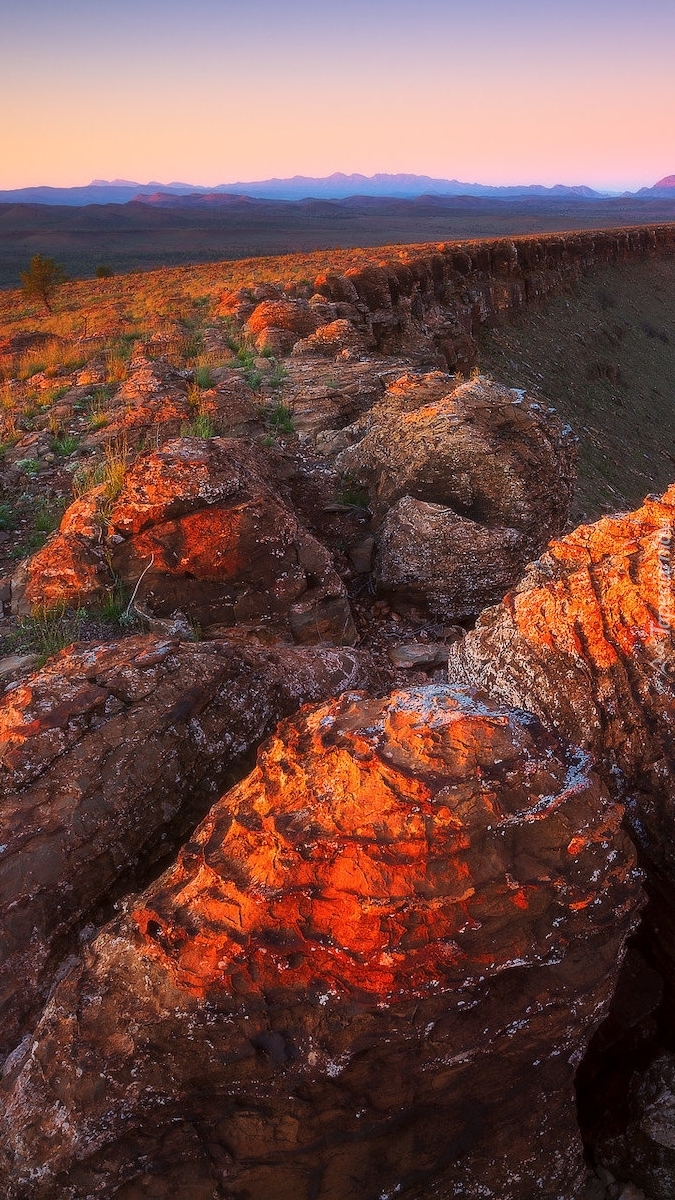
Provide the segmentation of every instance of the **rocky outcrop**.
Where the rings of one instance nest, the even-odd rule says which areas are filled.
[[[256,344],[260,350],[268,344],[267,335],[272,332],[276,335],[284,332],[287,336],[283,344],[283,350],[289,350],[295,342],[313,333],[321,321],[310,308],[306,301],[285,299],[269,299],[258,304],[247,319],[245,328],[250,335],[256,339]]]
[[[584,526],[552,545],[502,603],[481,616],[474,631],[450,649],[449,678],[486,688],[492,697],[538,714],[543,721],[593,753],[611,792],[626,804],[625,821],[639,852],[650,900],[643,919],[642,943],[665,982],[666,1001],[658,1017],[668,1045],[672,1037],[675,990],[675,766],[672,740],[675,590],[672,583],[675,486],[660,497],[648,497],[641,509]],[[618,1160],[626,1178],[644,1179],[644,1141],[634,1169],[626,1156]],[[618,1033],[613,1044],[597,1048],[597,1073],[603,1074],[602,1055],[617,1059]],[[641,1011],[640,993],[646,986],[643,972],[634,982],[634,1004]],[[627,1025],[626,1036],[645,1058],[649,1050]],[[643,1015],[648,1017],[655,1004],[647,997]],[[606,1146],[607,1132],[602,1130],[599,1141]]]
[[[378,530],[375,576],[378,587],[395,605],[427,603],[432,612],[449,620],[471,616],[495,601],[516,581],[526,563],[542,550],[549,538],[561,532],[567,518],[575,479],[576,439],[554,412],[533,398],[482,378],[459,384],[438,371],[424,376],[406,375],[394,382],[370,416],[361,439],[338,455],[336,468],[367,484]]]
[[[71,507],[64,516],[59,532],[16,576],[13,597],[14,611],[27,612],[35,605],[84,604],[99,601],[118,579],[136,591],[136,604],[153,616],[167,617],[178,610],[201,627],[263,626],[282,638],[307,643],[328,642],[351,645],[357,639],[343,583],[334,570],[329,552],[306,531],[290,508],[268,484],[264,454],[237,440],[186,438],[170,441],[160,450],[141,455],[125,477],[119,496],[111,501],[103,484]]]
[[[614,789],[627,800],[627,820],[645,858],[665,877],[675,881],[675,828],[670,766],[672,759],[670,674],[675,660],[673,638],[675,599],[671,569],[675,503],[675,486],[662,497],[649,497],[640,509],[583,526],[551,546],[504,601],[481,616],[474,631],[451,649],[450,672],[454,681],[482,686],[494,697],[536,713],[546,724],[595,753]]]
[[[446,687],[397,692],[385,701],[346,695],[285,724],[260,752],[256,770],[215,805],[172,867],[98,937],[56,989],[32,1037],[6,1064],[0,1158],[9,1200],[91,1200],[96,1196],[193,1200],[196,1195],[291,1200],[352,1200],[387,1195],[539,1200],[542,1195],[576,1199],[585,1170],[577,1133],[572,1088],[573,1069],[611,994],[623,942],[641,902],[631,845],[619,828],[620,813],[581,758],[530,718]]]
[[[366,349],[364,339],[352,322],[345,319],[337,319],[319,327],[309,336],[296,342],[293,348],[294,355],[323,355],[329,357],[345,352],[358,353]]]
[[[672,253],[673,226],[660,226],[455,242],[401,249],[396,256],[342,273],[325,271],[314,281],[314,290],[328,302],[349,304],[352,311],[337,314],[355,320],[368,345],[383,353],[439,353],[447,370],[469,372],[477,363],[476,337],[481,327],[565,287],[569,287],[591,268],[649,254]]]
[[[249,755],[280,719],[308,700],[316,700],[373,680],[366,655],[351,650],[276,648],[215,642],[193,644],[143,634],[112,643],[65,650],[41,671],[12,686],[0,700],[0,1056],[15,1046],[42,1002],[65,956],[77,947],[77,933],[87,936],[117,895],[147,878],[149,867],[172,852],[220,792],[244,769]]]
[[[147,358],[141,355],[131,360],[127,377],[101,411],[102,421],[98,428],[87,432],[82,445],[88,449],[103,447],[111,444],[116,448],[135,449],[177,436],[194,421],[197,415],[208,416],[216,428],[230,436],[247,435],[260,430],[256,403],[252,391],[237,373],[228,369],[218,371],[217,385],[196,394],[190,387],[192,372],[176,370],[164,357]],[[65,396],[64,403],[67,409],[69,396]]]

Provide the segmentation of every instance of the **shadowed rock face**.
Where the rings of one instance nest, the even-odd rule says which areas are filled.
[[[404,496],[389,510],[378,532],[374,577],[378,591],[400,612],[412,605],[427,604],[435,615],[451,620],[471,617],[482,609],[488,601],[495,601],[506,592],[522,569],[523,546],[517,530],[504,526],[488,527],[459,516],[448,507]]]
[[[285,723],[260,752],[256,770],[215,805],[170,869],[101,934],[53,994],[27,1050],[12,1057],[7,1069],[1,1159],[9,1200],[78,1200],[90,1197],[255,1200],[374,1200],[379,1196],[573,1200],[584,1175],[571,1090],[574,1067],[611,994],[623,943],[641,902],[631,845],[620,829],[620,813],[581,758],[530,718],[446,687],[395,692],[387,701],[347,695]]]
[[[363,438],[339,454],[337,468],[366,482],[379,529],[375,573],[378,589],[398,605],[427,603],[431,611],[447,619],[470,617],[498,599],[517,580],[526,563],[563,529],[572,497],[576,464],[576,438],[554,413],[527,395],[481,378],[458,385],[438,371],[425,376],[405,375],[394,383],[373,410]]]
[[[68,649],[0,698],[0,1055],[15,1047],[42,1002],[65,955],[77,946],[76,934],[100,918],[100,910],[116,894],[148,878],[150,865],[167,857],[208,808],[209,803],[245,768],[246,758],[281,718],[302,704],[372,680],[366,655],[354,651],[255,647],[216,642],[195,644],[139,635],[117,643]]]
[[[671,1200],[675,1192],[675,1057],[671,1054],[664,1054],[654,1061],[644,1073],[636,1072],[631,1083],[629,1101],[629,1121],[624,1137],[611,1139],[601,1147],[606,1159],[617,1172],[628,1173],[643,1188],[652,1200]]]
[[[120,496],[107,506],[102,487],[74,504],[64,516],[59,534],[31,559],[15,582],[13,601],[15,610],[25,612],[35,604],[86,603],[102,598],[117,576],[131,587],[141,583],[136,598],[155,616],[168,616],[178,609],[201,626],[268,625],[281,637],[307,643],[354,644],[356,636],[343,584],[333,568],[330,553],[308,533],[288,506],[265,481],[266,465],[263,456],[237,440],[186,438],[168,442],[161,450],[142,455],[125,478]]]

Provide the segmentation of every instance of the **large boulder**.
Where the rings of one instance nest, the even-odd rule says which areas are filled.
[[[367,484],[379,533],[375,576],[381,591],[394,601],[426,602],[433,612],[445,618],[465,617],[498,600],[551,538],[561,532],[567,519],[575,479],[576,439],[554,412],[527,395],[482,378],[459,384],[436,371],[426,376],[408,375],[394,382],[381,402],[374,408],[364,437],[338,455],[337,468]]]
[[[371,681],[367,656],[351,650],[251,647],[224,642],[192,643],[142,634],[118,642],[67,649],[41,670],[5,691],[0,708],[0,1057],[14,1047],[36,1014],[65,956],[77,947],[77,934],[108,911],[114,896],[146,879],[149,868],[169,855],[221,791],[247,768],[248,757],[281,718],[301,705]]]
[[[675,593],[671,564],[673,529],[675,525],[675,490],[673,486],[661,498],[649,497],[637,511],[604,518],[555,541],[500,604],[482,614],[474,630],[451,648],[449,669],[453,681],[485,688],[494,698],[535,713],[549,726],[594,753],[612,789],[627,805],[626,819],[644,856],[662,878],[675,884],[675,762],[671,737],[675,695],[670,679],[675,668]]]
[[[482,615],[473,631],[450,649],[448,670],[452,681],[484,687],[493,698],[536,713],[544,723],[592,753],[611,793],[625,804],[625,822],[637,846],[650,900],[643,919],[642,945],[665,982],[665,1002],[657,1018],[669,1046],[675,1033],[675,758],[673,745],[675,648],[675,593],[671,551],[675,526],[675,486],[660,497],[650,496],[637,511],[605,518],[556,541],[503,602]],[[647,1141],[627,1139],[626,1176],[644,1179]],[[599,1047],[592,1071],[600,1080],[621,1053],[615,1043]],[[651,1013],[651,983],[643,976],[634,980],[635,1006]],[[640,1047],[639,1062],[648,1057],[649,1043]],[[629,1147],[640,1145],[633,1169]],[[628,1030],[627,1037],[634,1047],[636,1039]]]
[[[330,554],[301,524],[293,511],[268,484],[269,467],[261,452],[235,439],[182,438],[168,442],[162,449],[142,455],[125,475],[120,495],[108,501],[103,485],[74,505],[65,514],[58,534],[17,573],[13,591],[14,612],[26,612],[36,605],[85,604],[101,600],[117,578],[136,592],[136,603],[153,616],[166,617],[178,610],[204,630],[242,625],[266,628],[289,640],[351,644],[357,639],[343,583],[333,567]]]
[[[216,803],[173,866],[101,933],[55,990],[35,1031],[6,1067],[0,1157],[8,1200],[50,1200],[231,1198],[297,1200],[391,1196],[516,1200],[579,1196],[585,1169],[577,1130],[572,1081],[576,1064],[612,993],[623,943],[642,900],[631,845],[620,829],[620,813],[581,757],[527,716],[441,686],[396,693],[384,701],[348,695],[288,720],[261,750],[255,772]]]
[[[450,621],[470,617],[485,607],[486,603],[495,602],[506,592],[522,569],[522,544],[517,530],[507,527],[489,527],[461,516],[445,505],[418,500],[406,495],[396,502],[386,515],[378,531],[374,577],[377,588],[399,612],[427,603],[435,615]]]
[[[283,330],[293,335],[293,342],[314,332],[320,322],[320,318],[315,315],[306,302],[288,299],[262,300],[253,311],[246,322],[246,329],[253,337],[258,338],[268,329]]]

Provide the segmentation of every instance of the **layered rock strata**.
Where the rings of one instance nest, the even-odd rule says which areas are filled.
[[[626,801],[628,824],[643,854],[661,880],[675,882],[675,824],[672,741],[675,604],[673,539],[675,528],[675,486],[660,497],[649,497],[636,512],[608,517],[557,540],[500,604],[482,614],[474,630],[452,648],[448,671],[455,682],[483,687],[495,698],[537,714],[549,726],[594,753],[614,791]]]
[[[171,868],[96,939],[55,991],[27,1047],[13,1056],[6,1071],[0,1157],[9,1200],[82,1200],[99,1196],[191,1200],[197,1197],[298,1200],[495,1196],[502,1200],[578,1197],[585,1169],[575,1121],[572,1082],[575,1066],[611,995],[623,943],[642,900],[632,847],[620,828],[620,812],[581,757],[530,717],[443,686],[396,693],[384,701],[348,695],[287,721],[261,751],[255,771],[214,806]]]
[[[556,541],[503,602],[482,615],[474,630],[449,650],[449,675],[454,681],[482,686],[497,700],[524,708],[592,753],[612,793],[626,805],[625,820],[646,873],[650,902],[645,912],[641,939],[665,983],[666,999],[659,1018],[668,1046],[672,1037],[675,988],[675,760],[673,752],[675,590],[673,586],[673,536],[675,529],[675,486],[660,497],[650,496],[636,512],[608,517]],[[641,1035],[624,1022],[626,1045],[639,1048],[639,1062],[655,1037],[653,987],[644,974],[634,980],[634,1006],[646,1024]],[[629,1152],[618,1149],[601,1121],[599,1135],[605,1159],[619,1173],[645,1180],[644,1139],[633,1171]],[[607,1074],[607,1056],[617,1058],[617,1044],[599,1045],[589,1076]]]
[[[0,1055],[12,1050],[37,1012],[65,956],[77,947],[77,933],[88,936],[115,896],[146,879],[150,866],[170,855],[219,793],[246,768],[247,757],[280,719],[303,703],[373,681],[366,655],[352,650],[269,648],[215,642],[195,644],[143,634],[104,645],[71,648],[50,661],[44,669],[6,690],[0,705]]]

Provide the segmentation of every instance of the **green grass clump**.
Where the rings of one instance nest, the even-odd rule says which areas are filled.
[[[17,521],[17,517],[13,509],[9,504],[2,502],[0,505],[0,531],[11,531],[16,527]]]
[[[26,474],[32,477],[35,477],[40,474],[41,466],[39,460],[33,458],[17,459],[16,466]]]
[[[196,415],[191,422],[182,425],[180,433],[182,437],[186,437],[190,436],[202,438],[212,438],[215,434],[215,428],[213,420],[207,413],[201,412]]]
[[[58,455],[64,457],[68,456],[78,448],[79,440],[77,436],[66,433],[54,438],[52,442],[52,450]]]
[[[86,610],[80,608],[76,610],[68,609],[64,602],[53,606],[39,605],[34,608],[30,615],[20,619],[16,631],[12,637],[13,648],[19,652],[36,655],[36,664],[39,668],[52,656],[81,637],[83,620],[87,615]]]
[[[370,499],[367,487],[356,479],[351,473],[345,473],[342,478],[341,487],[336,496],[337,502],[342,504],[365,509],[369,507]]]
[[[103,517],[109,516],[112,505],[121,493],[128,465],[129,450],[125,439],[117,439],[105,446],[105,454],[103,460],[85,464],[77,470],[73,478],[73,493],[76,498],[82,497],[96,486],[104,485],[105,500],[99,510]]]
[[[262,407],[258,410],[258,414],[268,433],[272,438],[284,435],[292,435],[295,431],[292,409],[280,400]]]
[[[97,614],[103,622],[113,624],[128,624],[124,619],[127,611],[130,595],[130,590],[120,579],[116,577],[113,584],[108,590],[100,602]]]
[[[272,388],[277,388],[282,386],[286,379],[288,374],[286,368],[280,363],[276,363],[267,380],[267,384]]]
[[[214,385],[214,380],[211,370],[208,366],[202,365],[195,368],[195,382],[198,388],[203,389],[211,389]]]

